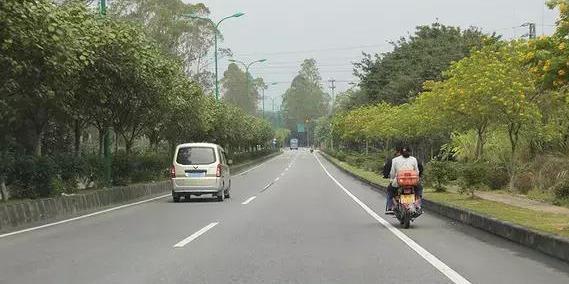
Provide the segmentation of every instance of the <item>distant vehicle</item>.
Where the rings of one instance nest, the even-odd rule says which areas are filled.
[[[223,202],[225,198],[230,198],[231,183],[230,168],[232,161],[227,159],[224,149],[218,145],[207,143],[190,143],[178,145],[176,148],[170,173],[172,184],[172,196],[174,202],[179,202],[182,197],[189,199],[191,195],[199,196],[203,194],[212,194],[212,197],[217,197],[218,201]]]
[[[294,138],[290,140],[290,150],[298,150],[298,139]]]

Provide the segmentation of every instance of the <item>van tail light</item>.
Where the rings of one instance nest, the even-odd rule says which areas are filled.
[[[217,165],[216,173],[216,177],[221,177],[222,175],[222,165],[220,164]]]
[[[176,176],[176,172],[175,167],[173,164],[170,169],[170,178],[175,178]]]

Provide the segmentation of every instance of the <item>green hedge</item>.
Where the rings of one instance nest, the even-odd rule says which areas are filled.
[[[98,187],[103,184],[104,174],[104,160],[97,155],[85,155],[79,158],[71,154],[62,154],[50,156],[40,157],[22,155],[18,156],[7,153],[0,153],[3,161],[0,171],[0,176],[4,176],[12,198],[36,198],[53,196],[63,193],[77,193],[81,188]],[[112,168],[112,185],[119,186],[130,184],[156,181],[167,178],[171,160],[170,154],[148,153],[135,153],[128,155],[124,152],[113,153]],[[276,151],[271,149],[229,154],[229,158],[236,164],[256,159],[270,154]]]
[[[278,151],[279,150],[267,149],[261,149],[263,150],[245,152],[235,153],[229,153],[227,158],[232,160],[234,164],[237,164],[242,163],[262,157]]]
[[[103,183],[104,167],[103,159],[96,155],[86,155],[80,158],[70,154],[60,154],[51,156],[40,157],[30,156],[17,156],[8,164],[3,165],[1,174],[6,177],[6,183],[10,190],[11,198],[30,198],[47,197],[63,193],[73,193],[78,191],[82,188],[97,187]],[[171,158],[167,155],[151,153],[133,154],[127,156],[123,151],[113,154],[112,170],[113,185],[122,185],[160,180],[166,178]]]

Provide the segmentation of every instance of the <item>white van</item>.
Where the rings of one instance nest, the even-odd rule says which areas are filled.
[[[225,198],[230,198],[231,181],[230,168],[231,160],[227,160],[225,152],[219,145],[208,143],[190,143],[178,145],[176,148],[170,173],[172,184],[172,195],[174,202],[179,202],[182,196],[187,199],[192,195],[212,194],[212,197],[217,197],[218,201],[224,201]]]

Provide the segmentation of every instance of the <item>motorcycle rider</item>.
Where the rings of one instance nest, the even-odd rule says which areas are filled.
[[[384,163],[383,170],[383,177],[387,179],[390,178],[390,174],[392,167],[392,160],[397,157],[401,155],[401,151],[402,147],[398,146],[397,148],[396,146],[395,152],[393,158],[390,158]],[[393,187],[391,181],[387,187],[386,214],[393,214],[393,208],[394,204],[393,202],[394,192],[395,188]]]
[[[398,186],[397,181],[397,175],[400,170],[415,170],[417,175],[420,176],[422,171],[420,171],[419,163],[417,159],[411,155],[412,151],[410,147],[406,146],[402,147],[400,156],[396,157],[392,160],[392,164],[390,172],[391,185],[392,189],[391,195],[392,197],[390,202],[393,204],[393,196]],[[416,188],[416,196],[417,194],[421,199],[422,197],[423,186],[419,183]]]

